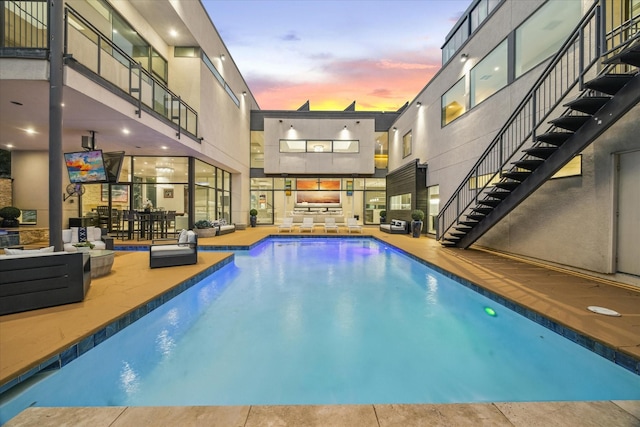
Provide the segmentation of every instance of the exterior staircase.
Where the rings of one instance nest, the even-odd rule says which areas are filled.
[[[587,42],[583,35],[596,30],[599,17],[599,5],[594,5],[548,66],[534,86],[442,209],[438,217],[437,239],[445,246],[467,248],[502,219],[640,101],[640,34],[618,47],[615,54],[602,63],[598,42]],[[559,69],[580,57],[576,73],[564,82],[555,78]],[[601,65],[602,71],[587,81],[587,76]],[[558,94],[557,99],[547,100],[553,92]],[[550,124],[541,134],[537,132]]]

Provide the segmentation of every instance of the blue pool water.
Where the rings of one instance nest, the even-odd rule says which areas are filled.
[[[236,260],[58,371],[41,376],[41,380],[17,396],[4,397],[0,407],[4,421],[28,406],[323,404],[400,403],[640,399],[640,377],[571,342],[451,280],[379,242],[366,239],[272,239],[249,251],[236,251]],[[487,306],[495,310],[495,317],[486,312]]]

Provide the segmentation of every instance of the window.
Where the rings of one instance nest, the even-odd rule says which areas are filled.
[[[359,151],[359,140],[280,140],[280,152],[285,153],[358,153]]]
[[[466,112],[465,93],[465,79],[462,78],[448,91],[442,96],[442,125],[445,126]]]
[[[470,77],[471,91],[470,106],[473,107],[480,103],[507,85],[507,41],[505,40],[499,45],[471,70]]]
[[[435,235],[436,229],[436,225],[437,217],[439,213],[439,206],[440,202],[439,195],[439,185],[435,185],[433,186],[427,187],[427,197],[428,201],[427,212],[427,232]]]
[[[176,46],[174,49],[174,57],[185,57],[198,58],[200,55],[200,48],[198,47],[180,47]]]
[[[403,137],[403,158],[408,157],[412,152],[412,131],[408,131]]]
[[[411,210],[411,192],[406,194],[391,196],[389,199],[389,210]]]
[[[580,0],[553,0],[548,2],[518,28],[515,33],[515,76],[518,77],[530,70],[556,52],[571,31],[577,24],[582,14]]]

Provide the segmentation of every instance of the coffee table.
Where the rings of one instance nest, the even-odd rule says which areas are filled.
[[[91,250],[89,252],[91,260],[91,277],[94,278],[100,277],[106,275],[110,273],[114,261],[115,251],[111,250]]]

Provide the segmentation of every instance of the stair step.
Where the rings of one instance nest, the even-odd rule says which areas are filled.
[[[627,64],[635,66],[640,68],[640,44],[637,44],[632,47],[624,50],[613,56],[605,61],[603,63],[610,64]]]
[[[444,241],[440,242],[441,245],[447,247],[456,247],[457,245],[457,243],[449,241]]]
[[[556,147],[535,147],[533,148],[522,150],[526,153],[530,155],[538,158],[545,159],[549,158],[557,149]]]
[[[542,160],[538,160],[531,159],[527,160],[522,160],[515,162],[512,163],[519,168],[524,169],[531,171],[533,171],[539,167],[540,165],[544,163],[544,161]]]
[[[609,97],[595,96],[593,97],[584,97],[578,98],[565,104],[564,106],[580,112],[593,115],[612,98]]]
[[[518,187],[520,184],[520,182],[514,181],[502,181],[495,184],[495,187],[508,190],[511,191]]]
[[[493,209],[494,208],[477,206],[471,210],[474,212],[478,212],[486,215],[486,214],[490,213]]]
[[[592,117],[588,116],[563,116],[552,120],[549,122],[555,126],[560,128],[575,132],[587,122]]]
[[[488,191],[487,195],[494,198],[498,199],[503,200],[511,194],[510,191],[499,191],[493,190],[489,192]]]
[[[467,226],[470,228],[472,228],[478,224],[480,223],[477,221],[459,221],[459,224]]]
[[[562,145],[564,142],[575,134],[572,132],[551,132],[547,133],[544,133],[537,136],[536,140],[542,142],[558,146]]]
[[[509,178],[513,180],[521,182],[528,178],[531,174],[531,172],[527,171],[525,172],[506,172],[501,175],[504,177]]]
[[[499,199],[485,199],[478,202],[479,204],[488,206],[495,207],[501,203],[503,201]]]
[[[611,95],[614,95],[632,79],[634,75],[620,74],[605,74],[585,83],[585,86],[590,89]]]
[[[461,238],[467,235],[467,233],[465,232],[449,232],[450,236],[458,238]]]
[[[478,222],[484,219],[485,217],[485,215],[478,213],[472,213],[465,216],[467,217],[467,218],[475,221]]]
[[[443,238],[443,240],[447,241],[456,242],[457,242],[462,239],[461,238],[456,236],[453,236],[450,234]]]
[[[472,230],[472,227],[468,227],[468,226],[463,227],[455,226],[454,229],[461,232],[465,235],[471,230]]]

